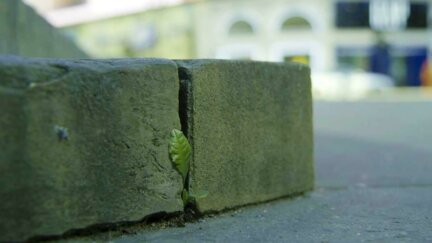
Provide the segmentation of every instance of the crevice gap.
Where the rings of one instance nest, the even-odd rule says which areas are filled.
[[[180,85],[179,92],[179,115],[181,126],[182,131],[187,138],[192,148],[190,160],[190,167],[185,182],[184,189],[189,192],[190,186],[190,174],[192,170],[193,166],[194,157],[193,134],[193,106],[192,79],[190,71],[187,67],[178,66],[178,73]],[[186,221],[196,220],[202,216],[197,207],[196,202],[192,200],[184,205],[184,217]]]
[[[178,109],[181,126],[181,129],[185,136],[189,138],[189,130],[188,119],[189,121],[188,108],[189,103],[188,100],[188,93],[190,89],[190,85],[188,80],[184,80],[180,79],[179,96],[179,107]]]

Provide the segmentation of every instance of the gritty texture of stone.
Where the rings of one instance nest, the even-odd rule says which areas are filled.
[[[208,196],[197,200],[198,209],[203,212],[216,211],[243,205],[265,201],[281,197],[293,195],[311,190],[314,184],[312,114],[310,71],[308,67],[297,64],[209,60],[198,60],[194,61],[177,61],[183,94],[179,101],[184,109],[180,111],[183,129],[186,133],[193,147],[189,189],[192,195],[208,191]]]
[[[176,64],[172,61],[160,59],[84,60],[31,59],[13,56],[0,56],[0,138],[0,241],[20,241],[36,236],[61,234],[68,230],[99,224],[139,220],[148,215],[159,212],[172,212],[181,211],[183,207],[181,198],[182,180],[171,164],[168,153],[169,133],[174,128],[180,129],[178,113],[178,77]]]
[[[56,57],[79,58],[88,57],[75,43],[64,35],[61,31],[56,29],[40,16],[30,7],[23,3],[23,1],[11,0],[0,0],[0,54],[10,54],[37,57]]]

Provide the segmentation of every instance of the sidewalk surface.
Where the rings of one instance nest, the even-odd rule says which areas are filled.
[[[264,204],[233,210],[214,217],[206,217],[195,223],[188,224],[182,228],[169,228],[158,230],[145,230],[133,235],[125,235],[112,240],[116,242],[432,242],[432,102],[427,100],[411,102],[385,102],[373,101],[351,102],[316,102],[314,107],[315,117],[315,140],[316,186],[314,192],[295,199],[283,199]]]

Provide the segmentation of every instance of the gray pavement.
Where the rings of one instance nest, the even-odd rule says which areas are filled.
[[[432,102],[331,102],[315,102],[315,136],[316,190],[306,195],[293,199],[284,199],[230,211],[214,217],[207,217],[181,228],[152,229],[144,230],[132,235],[124,235],[113,240],[117,242],[432,242]]]

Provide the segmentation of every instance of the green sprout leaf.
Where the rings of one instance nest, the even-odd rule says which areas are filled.
[[[183,178],[183,183],[184,187],[181,194],[182,199],[185,205],[195,204],[196,200],[201,199],[207,197],[208,193],[207,191],[201,191],[194,193],[189,193],[187,186],[186,181],[189,171],[190,157],[191,151],[191,147],[187,139],[181,131],[176,129],[173,129],[170,135],[169,148],[169,155],[171,160],[175,166],[176,170],[180,173]]]
[[[173,129],[170,135],[169,150],[170,159],[174,164],[178,172],[182,175],[184,184],[189,170],[189,163],[191,151],[191,147],[187,139],[181,131],[176,129]]]

